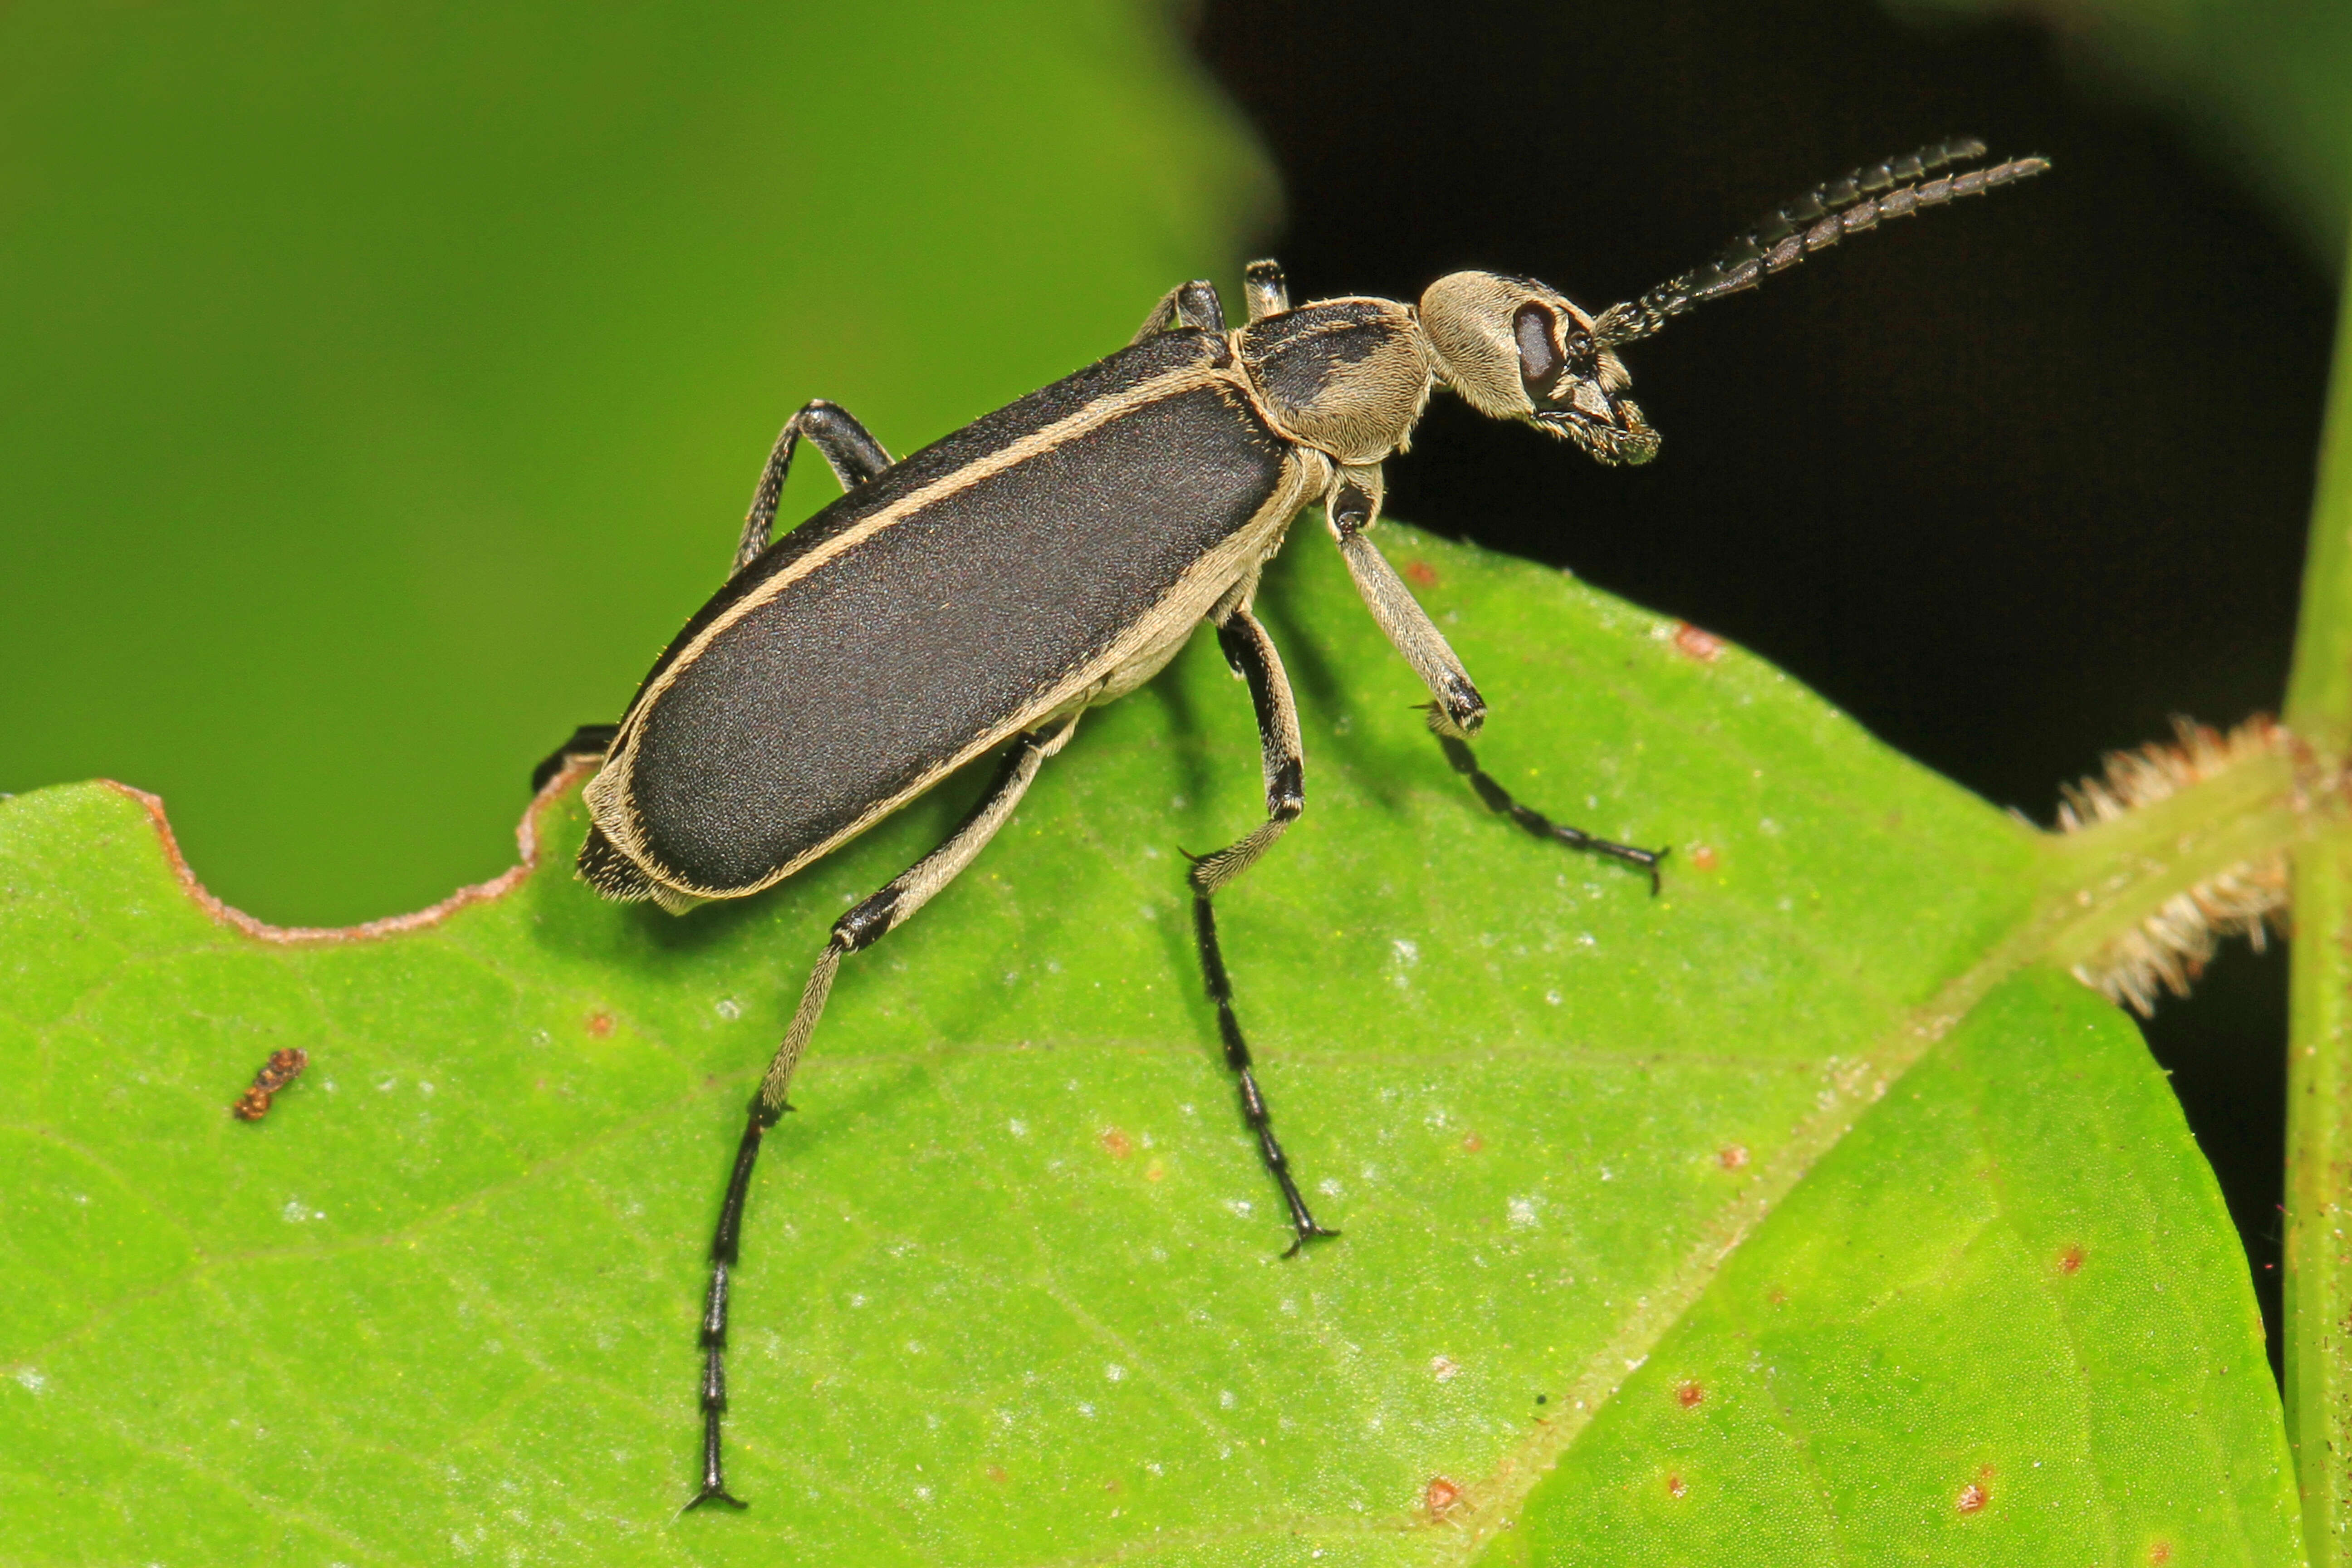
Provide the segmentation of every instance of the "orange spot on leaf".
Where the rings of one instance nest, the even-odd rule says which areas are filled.
[[[1672,640],[1677,651],[1697,662],[1713,663],[1719,658],[1724,648],[1722,641],[1710,634],[1685,622],[1676,622]]]
[[[1466,1152],[1475,1153],[1480,1152],[1485,1146],[1483,1139],[1475,1131],[1465,1134],[1462,1141],[1462,1147]]]
[[[613,1033],[614,1020],[609,1013],[599,1011],[589,1016],[585,1021],[585,1027],[591,1036],[599,1038],[608,1037]]]
[[[1164,1164],[1156,1159],[1147,1166],[1143,1173],[1146,1180],[1156,1183],[1162,1180],[1166,1173]]]
[[[1130,1156],[1134,1149],[1133,1141],[1122,1131],[1115,1127],[1105,1130],[1100,1136],[1100,1142],[1105,1150],[1115,1159],[1125,1159]]]
[[[984,1468],[983,1475],[992,1481],[1001,1484],[1006,1483],[1009,1479],[1008,1473],[1003,1467],[992,1464]]]
[[[1423,1505],[1433,1517],[1442,1517],[1462,1500],[1463,1489],[1444,1476],[1437,1476],[1431,1479],[1424,1489]]]
[[[1962,1488],[1956,1501],[1957,1510],[1964,1514],[1971,1514],[1984,1509],[1989,1501],[1989,1496],[1984,1487],[1972,1481]]]
[[[1701,843],[1693,846],[1688,853],[1687,861],[1695,869],[1703,872],[1713,871],[1719,863],[1718,852],[1714,847]]]
[[[1696,1380],[1685,1380],[1677,1385],[1675,1393],[1678,1403],[1683,1409],[1693,1409],[1704,1402],[1706,1394],[1703,1384]]]
[[[2072,1275],[2079,1271],[2084,1260],[2084,1249],[2078,1244],[2069,1246],[2063,1250],[2057,1260],[2057,1268],[2062,1274]]]
[[[1416,560],[1407,563],[1402,573],[1410,584],[1417,587],[1425,589],[1436,586],[1439,582],[1439,575],[1435,569],[1424,561]]]
[[[1665,1488],[1670,1497],[1679,1500],[1687,1493],[1687,1485],[1677,1473],[1670,1473],[1665,1478]]]
[[[1735,1143],[1725,1146],[1719,1152],[1717,1157],[1720,1166],[1727,1170],[1735,1170],[1742,1168],[1749,1163],[1750,1156],[1749,1152],[1744,1145]]]
[[[2172,1547],[2168,1542],[2159,1540],[2152,1544],[2149,1550],[2148,1559],[2151,1563],[2159,1565],[2168,1563],[2172,1558]]]

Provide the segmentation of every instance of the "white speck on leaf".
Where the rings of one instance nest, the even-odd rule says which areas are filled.
[[[1462,1368],[1447,1356],[1441,1354],[1432,1358],[1430,1369],[1435,1380],[1441,1383],[1447,1382],[1459,1375]]]
[[[1341,1184],[1335,1178],[1325,1178],[1318,1184],[1318,1190],[1323,1196],[1339,1197],[1342,1191]]]
[[[1218,1403],[1221,1408],[1231,1409],[1234,1407],[1237,1402],[1235,1394],[1230,1389],[1219,1391]]]
[[[715,1003],[714,1009],[722,1019],[731,1021],[740,1017],[741,1008],[739,1003],[731,998],[721,998]]]
[[[1024,1137],[1028,1134],[1028,1127],[1024,1121],[1013,1119],[1008,1122],[1008,1129],[1012,1136],[1018,1138]]]
[[[1512,1226],[1520,1227],[1530,1226],[1537,1223],[1539,1199],[1534,1196],[1512,1197],[1507,1202],[1508,1221]]]
[[[1545,994],[1545,1000],[1549,1005],[1558,1006],[1562,1005],[1563,999],[1560,992],[1557,990],[1549,990]]]
[[[47,1378],[35,1368],[28,1366],[16,1368],[13,1374],[16,1380],[27,1391],[36,1394],[41,1393],[47,1385]],[[1230,1402],[1230,1395],[1226,1395],[1227,1401]]]
[[[1124,1380],[1127,1375],[1127,1369],[1117,1363],[1108,1363],[1105,1369],[1105,1375],[1108,1381],[1115,1383]]]

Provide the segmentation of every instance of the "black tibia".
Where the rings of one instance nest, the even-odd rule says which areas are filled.
[[[1660,864],[1671,849],[1644,849],[1599,838],[1574,826],[1554,822],[1538,812],[1518,803],[1502,785],[1479,767],[1468,742],[1446,722],[1443,710],[1433,704],[1426,707],[1429,727],[1454,771],[1466,778],[1482,801],[1492,810],[1509,818],[1534,836],[1627,863],[1649,873],[1654,897],[1660,889]]]
[[[613,724],[589,724],[577,727],[572,737],[534,767],[531,776],[531,790],[535,795],[574,757],[602,758],[609,749],[618,728]]]
[[[1247,263],[1244,275],[1248,321],[1253,322],[1288,311],[1291,308],[1284,273],[1279,264],[1270,258]]]
[[[764,468],[747,517],[730,574],[740,571],[769,546],[775,516],[798,441],[804,437],[816,446],[845,491],[876,477],[892,466],[888,454],[855,417],[837,405],[822,399],[811,401],[795,413],[781,431]]]
[[[1213,283],[1196,279],[1171,289],[1154,308],[1131,341],[1131,346],[1179,325],[1221,334],[1227,331],[1222,303]]]
[[[940,846],[835,921],[774,1058],[751,1103],[709,1250],[710,1281],[700,1331],[705,1363],[699,1390],[703,1424],[703,1479],[688,1509],[716,1500],[737,1508],[747,1506],[726,1490],[723,1477],[721,1426],[727,1405],[724,1364],[730,1288],[752,1173],[765,1133],[791,1108],[786,1098],[793,1071],[810,1040],[843,958],[869,947],[908,918],[963,869],[1009,818],[1045,760],[1061,749],[1075,728],[1076,715],[1066,715],[1019,737],[989,790]]]
[[[1605,344],[1619,344],[1652,335],[1673,318],[1708,300],[1747,289],[1849,235],[1874,228],[1881,219],[1901,217],[2045,172],[2048,161],[2033,156],[1928,180],[1934,171],[1984,157],[1987,146],[1974,138],[1956,138],[1850,173],[1780,205],[1707,263],[1652,289],[1634,301],[1612,307],[1596,325],[1595,336]]]
[[[1270,847],[1303,809],[1303,762],[1295,704],[1276,652],[1264,627],[1244,608],[1234,608],[1217,630],[1228,663],[1249,683],[1260,731],[1267,820],[1244,838],[1211,855],[1191,858],[1195,933],[1207,994],[1215,1007],[1227,1065],[1236,1075],[1243,1115],[1256,1138],[1264,1164],[1277,1183],[1286,1205],[1296,1238],[1284,1256],[1294,1256],[1311,1240],[1339,1234],[1319,1226],[1309,1211],[1272,1126],[1269,1108],[1254,1075],[1252,1057],[1233,1005],[1233,989],[1217,935],[1212,900],[1216,891],[1234,881]]]

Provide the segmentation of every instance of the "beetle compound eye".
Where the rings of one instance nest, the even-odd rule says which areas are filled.
[[[1556,317],[1542,302],[1531,300],[1520,306],[1513,319],[1514,333],[1521,363],[1521,375],[1532,399],[1541,402],[1557,377],[1563,362],[1554,338]]]

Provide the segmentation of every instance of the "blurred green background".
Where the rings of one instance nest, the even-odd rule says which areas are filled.
[[[1120,344],[1162,289],[1230,258],[1271,209],[1272,178],[1159,7],[1115,0],[1024,0],[984,5],[205,4],[0,6],[0,790],[106,774],[164,795],[192,863],[223,898],[278,922],[341,923],[419,905],[509,865],[530,765],[580,721],[614,719],[659,647],[720,580],[761,462],[782,420],[811,395],[844,402],[900,454]],[[787,518],[820,504],[830,479],[814,461],[796,479]]]

